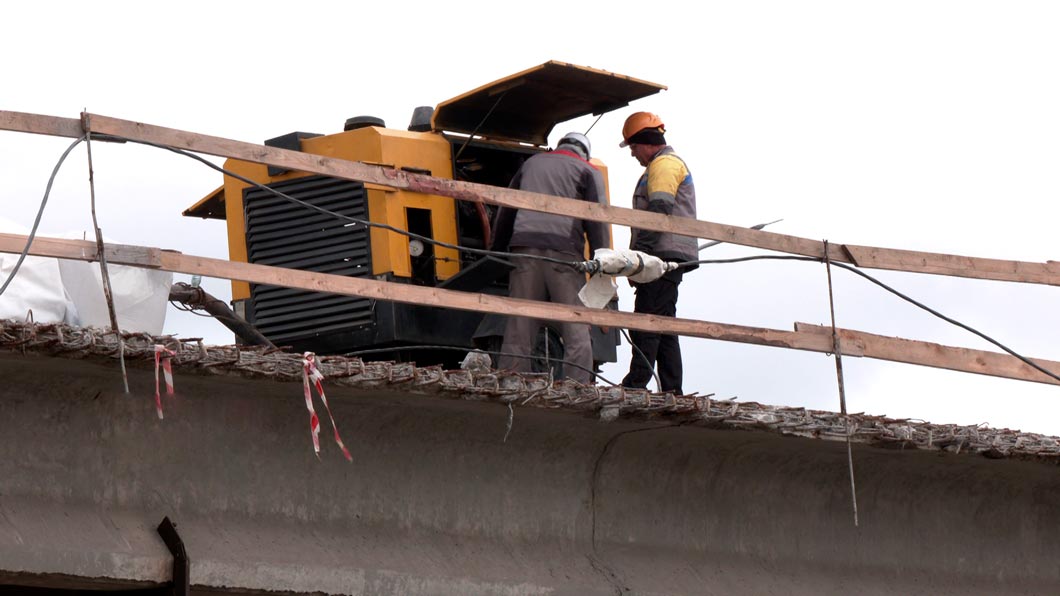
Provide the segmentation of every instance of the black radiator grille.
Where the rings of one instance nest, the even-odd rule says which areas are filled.
[[[345,276],[366,277],[371,275],[370,237],[367,227],[308,208],[255,187],[244,190],[244,203],[248,262]],[[277,344],[367,325],[372,322],[371,300],[367,299],[271,286],[251,284],[252,321],[264,335]],[[361,220],[368,220],[366,195],[363,183],[320,176],[313,176],[271,184],[272,188],[312,205]]]

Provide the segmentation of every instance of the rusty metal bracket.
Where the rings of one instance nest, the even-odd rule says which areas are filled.
[[[176,529],[176,525],[166,516],[156,530],[173,556],[172,591],[173,596],[190,596],[190,562],[187,556],[184,544]]]

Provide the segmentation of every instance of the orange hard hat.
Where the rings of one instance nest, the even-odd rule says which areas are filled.
[[[635,112],[628,117],[625,122],[622,130],[623,140],[620,144],[620,148],[628,146],[628,139],[642,130],[647,129],[660,129],[660,132],[665,132],[665,126],[660,117],[653,113],[647,112]]]

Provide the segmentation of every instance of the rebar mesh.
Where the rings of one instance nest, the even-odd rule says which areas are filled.
[[[980,454],[988,457],[1029,459],[1060,463],[1060,438],[982,425],[962,426],[855,413],[845,416],[839,413],[713,398],[709,395],[676,395],[618,387],[588,386],[570,381],[551,381],[547,374],[529,374],[506,371],[445,370],[436,366],[418,366],[414,363],[376,362],[341,356],[317,356],[317,364],[329,386],[398,391],[402,393],[476,401],[491,401],[515,406],[575,410],[609,421],[621,418],[673,422],[702,427],[755,430],[818,439],[844,441],[849,436],[853,442],[898,449],[910,448]],[[245,346],[207,346],[200,340],[124,332],[124,354],[131,366],[153,364],[155,344],[162,344],[175,353],[171,360],[179,381],[179,374],[222,375],[301,383],[302,354]],[[118,360],[120,346],[114,333],[100,329],[0,320],[0,350],[48,355],[62,358]]]

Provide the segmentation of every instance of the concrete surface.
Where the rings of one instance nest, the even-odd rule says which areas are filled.
[[[170,580],[171,556],[154,530],[165,515],[175,522],[190,557],[193,591],[501,595],[573,594],[1060,594],[1060,468],[1048,464],[919,451],[893,451],[854,445],[860,526],[853,526],[845,444],[758,432],[678,427],[662,422],[601,422],[587,415],[515,407],[513,429],[504,443],[508,409],[502,405],[324,386],[353,463],[342,458],[321,405],[321,458],[313,456],[301,384],[180,373],[176,375],[177,396],[163,396],[166,419],[155,417],[153,370],[135,364],[130,371],[131,395],[124,395],[116,363],[3,353],[0,364],[0,584],[106,588],[158,586]]]

